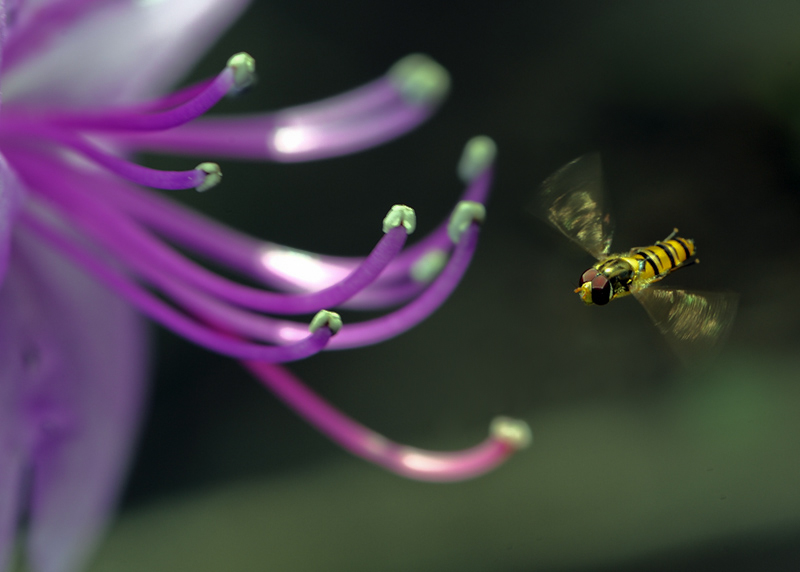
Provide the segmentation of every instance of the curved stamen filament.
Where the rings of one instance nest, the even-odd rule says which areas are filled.
[[[201,214],[184,209],[165,198],[133,188],[121,190],[115,186],[105,189],[105,194],[132,217],[185,248],[202,254],[276,288],[292,291],[309,289],[308,274],[318,276],[314,284],[333,284],[352,271],[364,259],[318,255],[300,251],[257,239],[225,226]],[[400,303],[421,291],[425,285],[412,276],[414,268],[425,255],[431,252],[448,253],[453,247],[447,232],[448,221],[446,219],[437,229],[399,254],[386,268],[375,282],[352,298],[346,305],[353,308],[379,308]],[[483,202],[487,200],[493,174],[490,163],[476,172],[460,199]],[[302,260],[303,264],[283,264],[287,260]],[[466,156],[471,145],[467,144]]]
[[[103,151],[98,147],[79,137],[73,137],[65,134],[52,137],[73,149],[122,178],[134,183],[153,188],[168,190],[182,190],[194,188],[199,191],[203,192],[211,188],[220,182],[222,174],[218,165],[214,163],[203,163],[194,169],[186,171],[163,171],[142,166]]]
[[[456,287],[468,267],[477,245],[478,227],[474,225],[466,229],[449,262],[441,273],[418,298],[391,314],[356,324],[347,324],[338,336],[331,341],[331,349],[340,349],[373,344],[393,337],[409,329],[425,319],[443,303]],[[159,270],[156,261],[157,253],[151,251],[133,261],[136,269],[162,288],[167,290],[182,304],[190,306],[194,311],[208,319],[232,329],[240,335],[246,335],[260,339],[275,340],[274,323],[263,317],[214,304],[212,299],[199,299],[198,294],[181,289],[176,273],[169,274],[168,270],[177,268],[176,261],[166,262],[164,267]],[[116,220],[105,232],[113,228],[113,232],[104,236],[105,242],[125,260],[129,251],[138,247],[124,243],[118,243],[114,233],[124,228],[124,220]],[[306,296],[290,296],[270,295],[287,303],[278,314],[299,313],[288,304],[294,299],[315,301],[314,294]],[[399,227],[392,230],[382,241],[388,241],[391,234],[404,235]],[[83,223],[93,226],[98,217],[91,216]],[[184,281],[195,289],[200,285],[193,280]],[[319,306],[301,308],[303,312],[315,311]],[[106,222],[113,221],[114,217],[107,214],[101,218]],[[267,296],[266,292],[254,291],[252,295]],[[242,300],[234,301],[251,308],[255,304],[242,304]],[[76,212],[75,216],[82,216],[82,212]],[[222,297],[230,302],[232,297]],[[254,302],[252,296],[247,302]],[[322,290],[323,294],[332,290]]]
[[[92,211],[83,223],[96,228],[94,221],[100,218],[112,225],[105,229],[104,242],[121,260],[125,260],[138,272],[153,284],[169,294],[175,302],[208,321],[239,335],[266,341],[282,341],[299,338],[301,326],[285,322],[277,322],[266,317],[237,309],[203,292],[195,281],[182,279],[175,273],[170,273],[168,269],[177,267],[172,263],[162,267],[155,263],[156,254],[149,251],[131,257],[129,253],[139,248],[115,234],[125,227],[124,221],[107,213],[99,218]],[[392,314],[380,318],[346,326],[341,334],[346,341],[336,347],[342,348],[371,344],[395,336],[423,320],[442,304],[459,282],[468,265],[477,243],[477,229],[469,236],[465,236],[444,271],[419,298]],[[276,314],[307,313],[332,305],[320,303],[328,293],[347,292],[348,278],[341,282],[341,289],[335,286],[314,294],[302,295],[278,295],[254,290],[253,295],[269,296],[286,305]],[[405,236],[404,228],[396,227],[385,236],[364,264],[349,276],[356,277],[363,268],[363,275],[368,274],[372,257],[383,260],[384,266],[402,246]]]
[[[339,305],[369,285],[397,255],[405,244],[408,231],[401,218],[391,225],[371,253],[341,281],[316,292],[299,294],[274,293],[236,283],[218,275],[189,260],[146,232],[121,212],[94,201],[85,192],[93,187],[88,174],[73,182],[74,171],[59,165],[52,159],[47,173],[36,169],[37,162],[19,153],[12,153],[21,176],[45,193],[98,238],[116,251],[115,255],[155,284],[166,288],[170,282],[181,281],[238,305],[275,314],[292,314],[313,313],[321,308]],[[106,181],[105,189],[114,185]]]
[[[50,248],[77,265],[155,321],[196,344],[240,360],[291,407],[348,450],[401,475],[422,480],[448,481],[472,478],[494,468],[531,439],[525,423],[504,419],[494,421],[489,439],[464,451],[436,453],[394,443],[345,416],[313,393],[277,364],[305,358],[326,349],[341,349],[377,343],[408,330],[426,318],[444,302],[462,278],[475,251],[492,173],[493,145],[489,140],[469,144],[458,170],[467,187],[455,215],[416,246],[402,251],[415,223],[413,211],[403,206],[393,209],[384,222],[384,235],[367,257],[330,257],[311,255],[248,237],[131,187],[126,182],[162,189],[211,188],[222,177],[218,165],[206,162],[189,171],[158,171],[127,161],[122,154],[142,150],[164,150],[173,154],[214,153],[218,155],[284,161],[302,161],[351,153],[390,140],[424,122],[443,98],[450,82],[444,70],[425,56],[412,56],[398,63],[386,76],[359,89],[319,102],[252,117],[199,119],[224,96],[246,88],[254,79],[254,61],[249,55],[237,53],[219,75],[152,101],[96,111],[38,109],[21,102],[0,121],[0,147],[31,193],[18,213],[19,233],[32,232]],[[229,269],[238,270],[287,292],[269,292],[225,278],[182,254],[181,247]],[[401,303],[407,304],[387,315],[342,327],[340,318],[323,307],[384,307]],[[308,255],[313,264],[287,271],[269,263],[265,253]],[[317,313],[309,326],[262,313],[282,315]],[[103,169],[86,167],[84,157]],[[57,0],[55,4],[67,8],[70,2]],[[327,271],[313,275],[314,265]],[[95,0],[77,0],[84,7]]]
[[[379,114],[358,118],[358,120],[345,123],[315,125],[296,120],[278,117],[274,126],[266,137],[266,146],[263,157],[270,160],[282,162],[298,162],[315,160],[332,156],[344,155],[375,146],[386,140],[395,138],[408,130],[408,126],[421,123],[431,114],[426,108],[402,107],[395,110],[387,110]]]
[[[418,297],[392,314],[354,324],[348,324],[329,344],[330,349],[341,349],[376,343],[401,333],[422,321],[440,306],[457,285],[474,252],[477,235],[464,236],[464,243],[455,253],[449,264],[437,279]],[[202,320],[236,336],[273,343],[286,343],[302,338],[305,326],[285,320],[278,320],[233,306],[203,292],[190,284],[178,280],[154,279],[154,284],[168,295],[176,303]],[[111,249],[119,256],[123,252],[110,242]],[[345,343],[335,344],[339,336],[345,336]]]
[[[258,377],[271,391],[302,417],[335,442],[352,453],[402,476],[427,481],[457,481],[476,477],[497,467],[516,451],[527,446],[531,440],[530,431],[524,422],[503,418],[499,418],[493,422],[489,438],[479,445],[465,450],[453,452],[441,452],[427,451],[398,444],[356,422],[339,411],[315,394],[283,367],[255,361],[247,361],[243,364]]]
[[[252,343],[220,333],[189,317],[162,301],[115,269],[75,239],[56,229],[27,209],[20,214],[20,222],[35,232],[55,249],[112,289],[155,321],[191,341],[218,353],[241,359],[251,359],[268,362],[286,362],[304,359],[324,349],[333,333],[329,328],[321,328],[292,343],[278,346],[268,346]]]
[[[297,294],[272,293],[236,283],[221,277],[192,262],[146,234],[123,218],[111,213],[99,223],[94,220],[82,219],[88,214],[84,209],[84,213],[76,213],[86,227],[97,233],[118,256],[153,284],[163,289],[170,289],[172,284],[183,283],[232,304],[259,311],[282,315],[311,313],[323,307],[335,307],[355,295],[376,278],[379,274],[402,249],[407,237],[405,229],[396,227],[383,236],[370,254],[348,275],[339,282],[316,292]]]
[[[428,253],[437,251],[448,252],[452,247],[452,241],[448,233],[448,226],[451,219],[446,219],[426,236],[403,251],[376,283],[372,290],[378,289],[385,286],[390,287],[399,281],[413,280],[413,269],[420,259]],[[486,203],[493,178],[493,171],[490,167],[481,173],[469,184],[460,197],[459,202],[470,201],[481,203]],[[358,298],[352,300],[356,302]]]
[[[393,313],[371,320],[355,324],[347,324],[331,343],[330,349],[343,349],[374,344],[391,338],[415,326],[434,312],[449,296],[458,284],[466,271],[476,250],[479,228],[474,224],[466,230],[459,243],[454,250],[451,258],[438,277],[414,300]]]
[[[114,133],[109,135],[118,142],[138,151],[169,151],[174,154],[197,156],[213,155],[219,157],[287,162],[305,161],[342,155],[355,152],[395,138],[421,123],[430,116],[432,110],[419,107],[409,107],[407,103],[396,101],[393,109],[386,109],[374,114],[362,114],[350,118],[344,117],[332,123],[323,123],[277,114],[262,114],[247,116],[202,118],[173,130],[148,133]]]
[[[114,258],[128,262],[132,270],[148,278],[151,283],[169,292],[177,303],[204,316],[201,304],[191,290],[202,290],[239,305],[262,310],[268,300],[278,308],[273,313],[314,312],[322,307],[312,294],[296,296],[275,294],[232,283],[188,261],[137,227],[120,212],[84,197],[79,189],[92,191],[88,173],[78,173],[50,158],[48,170],[37,169],[40,161],[26,153],[9,151],[23,179],[68,212],[71,218],[80,222],[86,231],[95,234],[113,253]],[[340,349],[372,344],[395,336],[422,321],[442,304],[457,285],[467,268],[477,245],[478,227],[474,223],[466,229],[450,260],[439,276],[415,299],[394,313],[361,323],[348,325],[331,341],[330,348]],[[210,304],[207,318],[217,325],[257,339],[276,340],[276,324],[265,317],[238,311],[234,308]],[[142,288],[127,284],[119,286],[136,298],[145,311],[158,313],[158,319],[169,322],[171,328],[204,345],[210,343],[191,329],[184,316],[159,301]],[[406,229],[401,225],[386,234],[379,245],[389,245],[388,254],[395,255],[402,246]],[[300,326],[280,326],[282,339],[300,339]],[[302,300],[305,306],[280,306],[288,300]],[[391,258],[378,255],[377,267],[386,266]],[[217,351],[230,354],[233,350],[222,344]]]
[[[254,61],[248,54],[237,54],[230,59],[225,69],[212,81],[201,85],[203,89],[191,88],[175,100],[180,101],[187,93],[193,96],[168,111],[142,113],[140,108],[109,110],[95,113],[63,111],[57,114],[35,114],[36,120],[59,126],[89,131],[159,131],[178,127],[203,115],[229,93],[238,91],[248,86],[252,81],[254,73]],[[23,116],[23,109],[14,112]]]
[[[113,134],[115,141],[134,150],[167,151],[173,154],[202,155],[282,161],[301,161],[342,155],[380,144],[412,129],[428,118],[446,94],[449,81],[446,71],[428,57],[416,55],[408,57],[394,66],[386,76],[363,87],[316,103],[293,107],[278,112],[230,118],[204,118],[173,130],[144,133],[121,132]]]
[[[113,108],[116,114],[128,113],[162,112],[175,108],[188,102],[195,98],[211,87],[216,78],[212,78],[202,80],[196,83],[192,84],[153,100]]]
[[[202,192],[214,187],[221,181],[222,175],[219,165],[209,162],[202,163],[193,169],[185,171],[164,171],[150,168],[133,163],[103,149],[80,136],[67,131],[32,123],[11,120],[3,122],[3,128],[0,132],[0,139],[6,147],[11,141],[16,148],[24,146],[35,148],[40,146],[42,140],[56,141],[65,147],[77,152],[121,178],[140,185],[166,190],[183,190],[193,188]]]

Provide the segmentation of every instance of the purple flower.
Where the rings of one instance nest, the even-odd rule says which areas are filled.
[[[233,117],[202,117],[218,100],[247,88],[253,80],[254,62],[246,53],[233,56],[218,76],[164,96],[165,89],[246,5],[246,0],[10,0],[2,4],[2,107],[0,111],[0,517],[0,568],[7,564],[20,519],[28,518],[27,556],[36,571],[72,570],[79,565],[112,508],[136,431],[145,383],[146,343],[140,313],[203,347],[241,360],[270,389],[309,422],[349,451],[402,475],[425,480],[459,480],[491,470],[530,439],[526,424],[503,418],[494,421],[489,439],[470,450],[438,453],[398,445],[346,417],[310,391],[279,364],[304,358],[323,350],[359,347],[391,338],[416,325],[442,304],[463,276],[475,249],[492,175],[494,143],[482,136],[469,142],[458,170],[467,188],[449,220],[409,248],[405,241],[416,225],[413,209],[393,206],[383,223],[383,236],[365,258],[332,257],[303,252],[241,234],[143,188],[208,190],[222,179],[219,165],[205,161],[190,171],[157,171],[130,161],[137,151],[288,162],[337,156],[380,144],[412,129],[430,116],[447,91],[447,73],[424,55],[406,57],[381,78],[337,97],[272,113]],[[332,308],[389,309],[384,316],[342,326]],[[196,259],[225,268],[265,287],[248,286],[215,273]],[[314,316],[311,325],[291,316]]]

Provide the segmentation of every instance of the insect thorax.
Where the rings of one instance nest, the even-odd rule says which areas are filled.
[[[634,259],[623,257],[609,258],[598,263],[595,267],[598,272],[606,276],[611,284],[614,294],[612,298],[620,297],[630,294],[630,288],[636,276],[636,268]]]

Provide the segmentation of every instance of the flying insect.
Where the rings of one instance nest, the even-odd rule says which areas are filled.
[[[654,285],[676,270],[696,263],[694,240],[678,236],[677,228],[664,239],[650,246],[634,248],[624,253],[610,254],[612,231],[610,216],[602,208],[603,191],[600,155],[588,154],[573,160],[544,181],[530,210],[544,218],[561,232],[595,257],[599,261],[580,275],[575,291],[586,305],[604,305],[615,299],[631,295],[639,301],[678,355],[687,363],[709,355],[726,336],[734,320],[739,297],[732,293],[713,293],[674,289]]]

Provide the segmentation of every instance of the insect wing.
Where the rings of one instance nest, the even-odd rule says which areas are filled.
[[[598,259],[607,257],[610,249],[612,233],[610,218],[602,209],[603,194],[602,169],[599,155],[594,153],[582,156],[572,161],[553,174],[542,183],[538,196],[530,207],[531,211],[542,216],[569,238],[574,241]]]
[[[738,295],[731,293],[712,293],[651,287],[639,290],[634,294],[678,356],[686,363],[690,365],[711,357],[720,346],[727,336],[733,323],[738,304]]]

